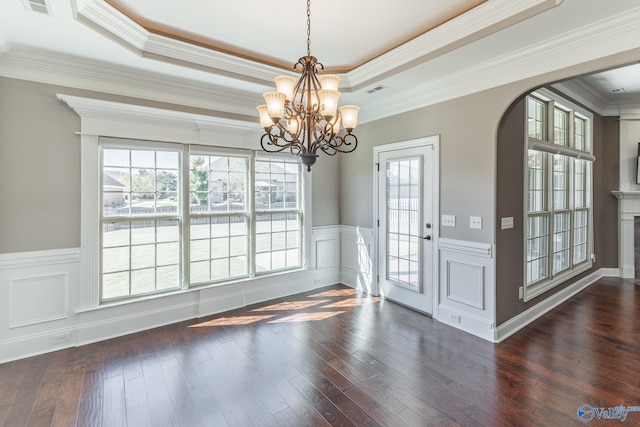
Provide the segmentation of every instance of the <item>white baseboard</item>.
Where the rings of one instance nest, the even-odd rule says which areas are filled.
[[[635,267],[633,266],[623,266],[620,270],[620,277],[624,278],[628,278],[632,279],[635,278]]]
[[[603,271],[599,270],[581,279],[518,315],[495,328],[494,332],[493,341],[499,343],[553,309],[588,287],[604,276]]]
[[[441,305],[438,309],[438,321],[476,336],[489,341],[493,341],[493,323],[481,317],[472,315],[473,314],[458,311]]]
[[[602,274],[603,277],[613,277],[617,278],[622,277],[621,273],[619,268],[603,268],[599,270]]]

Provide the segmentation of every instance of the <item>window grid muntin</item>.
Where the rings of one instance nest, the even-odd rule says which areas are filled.
[[[527,284],[533,284],[549,277],[548,261],[549,257],[549,250],[548,246],[549,238],[549,213],[535,213],[528,216],[527,234],[526,241],[527,248],[526,251],[526,260]]]
[[[290,158],[255,158],[255,200],[255,251],[254,266],[256,275],[264,274],[277,271],[288,270],[301,267],[303,261],[302,240],[302,228],[303,220],[301,190],[301,165]]]
[[[178,198],[165,209],[158,202],[177,194],[180,187],[180,152],[155,149],[102,147],[100,159],[102,182],[100,193],[101,201],[100,234],[100,302],[107,302],[169,291],[180,288],[181,277],[180,228],[179,202]],[[117,201],[121,204],[129,204],[126,209],[114,207],[113,191],[115,178],[106,171],[129,171],[123,175],[128,177],[122,188],[123,197]],[[133,176],[142,176],[137,171],[146,171],[143,176],[147,178],[145,191],[133,191]],[[113,245],[108,241],[113,238],[112,234],[124,230],[126,235],[126,241],[119,245]],[[175,237],[167,239],[162,236],[166,233],[161,232],[170,223]],[[152,234],[141,241],[136,240],[141,229],[151,229],[146,234]],[[126,254],[126,267],[113,269],[113,263],[122,262],[120,258]],[[116,276],[120,276],[118,293],[112,290],[117,287],[110,279]],[[162,172],[175,175],[166,180],[157,179]],[[148,206],[137,206],[134,211],[133,203],[134,199]],[[134,198],[133,194],[145,194],[149,196],[140,199]],[[167,182],[176,190],[166,190]],[[172,275],[176,281],[166,282]],[[140,264],[141,259],[146,259],[147,264]],[[150,205],[143,200],[153,200]]]
[[[130,217],[107,217],[108,222],[127,220],[175,220],[179,223],[180,237],[184,234],[189,239],[190,221],[183,225],[182,216],[188,221],[195,217],[208,216],[212,217],[221,216],[244,216],[249,219],[248,234],[249,241],[246,246],[250,260],[247,262],[249,266],[249,277],[255,277],[255,268],[253,264],[255,260],[255,217],[266,211],[256,211],[253,199],[248,199],[253,184],[255,165],[257,161],[253,155],[247,151],[235,157],[247,157],[250,167],[248,173],[250,177],[245,188],[245,200],[249,202],[244,204],[247,208],[247,212],[243,211],[238,212],[232,209],[228,212],[204,214],[190,214],[188,204],[192,189],[189,183],[190,171],[188,154],[185,160],[186,164],[182,168],[182,161],[179,162],[180,180],[175,183],[180,196],[177,200],[178,208],[177,214],[151,216],[142,214]],[[294,160],[278,156],[277,160],[265,157],[259,158],[263,163],[268,159],[273,163],[293,163],[293,167],[284,174],[287,185],[282,193],[287,204],[280,206],[271,205],[272,210],[265,212],[269,214],[288,214],[289,221],[284,234],[286,241],[285,251],[289,255],[285,262],[286,270],[301,267],[304,261],[304,255],[302,197],[302,175],[300,165]],[[175,149],[176,144],[156,143],[149,143],[130,140],[132,144],[116,142],[108,142],[109,147],[115,146],[119,149],[131,150],[141,146],[150,151],[174,151],[188,153],[193,147],[184,144],[180,150]],[[187,263],[184,272],[181,264],[178,274],[175,275],[180,283],[186,278],[188,283],[189,273],[189,253],[190,239],[188,244],[181,244],[182,249],[179,253],[181,263],[183,255]],[[133,296],[129,291],[129,278],[127,278],[127,294],[124,298],[138,297],[137,293]],[[234,151],[240,154],[240,150],[215,149],[210,152],[227,152]],[[240,237],[244,238],[244,234],[230,233],[231,238]],[[208,152],[209,148],[196,148],[196,152]],[[274,216],[269,218],[275,223],[279,219]],[[231,258],[239,254],[233,254],[231,247],[229,254]],[[155,275],[159,277],[162,275],[160,271]],[[157,211],[155,203],[152,211]],[[100,266],[102,261],[102,256],[100,251]],[[212,257],[216,259],[223,259],[223,257]],[[159,265],[160,270],[166,266]],[[157,188],[162,192],[165,188]],[[291,226],[292,221],[295,222],[295,226]],[[187,181],[180,185],[180,181]],[[242,245],[243,252],[246,245]],[[295,210],[289,207],[296,206]],[[101,159],[99,164],[102,169]],[[185,287],[190,285],[185,282]],[[102,228],[102,220],[99,224]],[[163,168],[157,167],[158,171]],[[275,270],[264,273],[269,273]]]
[[[249,158],[245,156],[239,157],[235,156],[196,154],[190,154],[189,191],[189,213],[194,214],[207,214],[219,212],[247,212]]]
[[[298,212],[281,212],[269,213],[264,212],[256,214],[256,255],[255,259],[256,273],[261,273],[288,269],[300,267],[302,262],[301,225],[302,215]]]
[[[528,136],[535,139],[544,140],[546,139],[547,118],[547,104],[543,101],[532,96],[527,97],[528,103]]]
[[[591,161],[576,159],[569,153],[566,157],[575,161],[568,160],[567,171],[552,170],[545,173],[549,174],[548,180],[551,188],[545,189],[546,195],[544,199],[548,201],[551,211],[540,212],[531,210],[532,200],[536,199],[530,190],[535,190],[535,186],[530,181],[534,175],[528,167],[527,176],[527,214],[530,219],[533,215],[550,214],[550,229],[554,229],[554,223],[560,220],[554,216],[554,206],[556,201],[560,205],[564,205],[570,213],[568,222],[572,223],[568,238],[560,231],[549,236],[550,245],[554,245],[562,256],[562,260],[569,258],[569,267],[565,269],[560,268],[567,262],[554,261],[554,257],[549,257],[549,266],[552,271],[556,269],[546,280],[549,280],[556,275],[573,268],[578,264],[588,260],[588,253],[590,246],[590,238],[588,234],[590,229],[589,219],[590,215],[591,185],[588,181],[591,177]],[[589,119],[582,115],[563,105],[561,109],[567,112],[569,125],[567,147],[589,154],[591,147],[588,127],[590,123]],[[535,142],[528,141],[530,146],[553,144],[554,141],[545,141],[545,135],[532,135],[531,128],[532,117],[531,108],[541,102],[554,109],[557,104],[553,101],[543,101],[530,95],[527,99],[528,135],[530,140],[543,140]],[[577,231],[573,224],[577,219],[576,212],[582,209],[586,210],[586,226]],[[527,286],[544,280],[532,281],[532,264],[528,262],[525,268],[525,278]],[[543,147],[542,151],[530,149],[528,156],[531,160],[531,151],[539,153],[546,158],[551,165],[554,154],[550,154],[553,150],[549,149],[549,154]],[[561,236],[565,239],[557,244],[550,242],[554,235],[557,237]],[[570,249],[569,256],[563,250],[568,239]],[[554,126],[555,114],[548,118],[551,122],[550,126]],[[583,237],[586,232],[586,244],[576,240]],[[562,187],[565,182],[567,186],[566,198]],[[527,243],[527,260],[529,257],[529,243]],[[556,185],[561,179],[562,185]],[[554,195],[554,185],[557,189]],[[577,206],[583,203],[583,207]]]
[[[587,145],[586,130],[586,126],[587,120],[580,117],[574,116],[574,135],[573,139],[574,143],[573,146],[576,150],[587,151],[589,147]]]
[[[573,254],[573,264],[579,264],[587,260],[589,219],[588,209],[586,208],[575,209],[574,216]]]
[[[554,110],[553,131],[554,129],[553,142],[558,145],[568,146],[569,122],[569,112],[566,111],[555,106]]]
[[[547,157],[543,152],[532,150],[528,150],[528,177],[527,184],[528,188],[527,207],[528,212],[541,212],[546,210],[546,199],[547,177],[546,169]]]
[[[555,210],[553,216],[553,234],[552,238],[553,246],[553,268],[552,270],[554,275],[571,267],[571,263],[570,256],[572,244],[572,237],[571,233],[572,229],[571,218],[571,210]]]
[[[386,214],[387,224],[387,232],[386,279],[400,283],[413,289],[419,288],[420,264],[420,246],[419,242],[420,222],[420,193],[421,189],[420,180],[421,173],[420,166],[420,158],[409,158],[400,160],[394,160],[387,162]],[[399,268],[404,265],[404,269]]]
[[[212,154],[189,154],[189,286],[196,286],[242,278],[250,276],[251,248],[251,214],[249,210],[248,200],[250,157],[240,155]],[[207,256],[202,256],[203,246]],[[237,251],[238,246],[244,250]]]
[[[553,186],[552,190],[553,196],[553,209],[556,210],[568,209],[569,205],[569,200],[570,184],[569,180],[570,176],[569,163],[569,159],[567,156],[559,155],[553,155]]]
[[[574,194],[573,202],[574,208],[583,208],[587,206],[587,162],[584,160],[574,159],[573,172],[574,170],[573,179],[573,196]]]
[[[189,258],[190,272],[189,281],[192,286],[241,278],[249,276],[250,248],[250,218],[248,214],[221,215],[211,214],[205,215],[190,215],[190,241]],[[206,275],[202,276],[203,266],[206,266]],[[205,256],[200,255],[204,246]],[[221,233],[226,225],[227,233]],[[224,251],[227,255],[221,255],[220,251]],[[233,247],[240,245],[241,250]],[[243,224],[243,226],[234,226],[234,224]]]
[[[103,179],[102,194],[102,217],[118,217],[141,216],[168,214],[178,214],[179,207],[178,198],[178,190],[180,183],[180,164],[178,151],[172,151],[136,148],[102,148],[102,175]],[[128,208],[120,212],[105,205],[107,199],[112,202],[115,194],[123,193],[123,201],[129,201]],[[151,206],[133,206],[133,199],[138,200],[151,200]],[[114,181],[124,186],[123,190],[114,190]],[[173,157],[174,167],[168,167],[172,162],[167,156]],[[167,199],[176,203],[163,203],[160,201]],[[149,159],[148,154],[153,154],[153,160]],[[148,205],[150,202],[141,202]],[[105,191],[105,187],[111,188]]]

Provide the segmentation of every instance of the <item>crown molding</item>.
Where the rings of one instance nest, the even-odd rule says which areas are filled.
[[[260,133],[264,130],[256,123],[192,113],[124,103],[62,94],[57,94],[58,99],[72,109],[83,119],[111,120],[126,123],[145,124],[173,128],[192,130],[200,130],[204,128],[223,130],[236,130]]]
[[[569,97],[600,115],[604,116],[606,109],[609,105],[609,100],[603,97],[584,81],[578,78],[570,81],[565,81],[553,84],[551,86]]]
[[[627,120],[631,121],[635,121],[640,120],[640,103],[630,104],[632,103],[624,105],[617,105],[616,107],[621,121]]]
[[[106,93],[188,106],[237,115],[257,122],[255,108],[261,97],[252,92],[238,90],[216,85],[133,69],[121,67],[84,59],[68,57],[41,51],[20,52],[13,50],[2,56],[0,63],[0,75],[7,77]]]
[[[360,88],[383,77],[387,77],[467,44],[544,11],[558,6],[564,0],[494,0],[485,2],[463,14],[449,21],[381,56],[372,60],[348,73],[348,80],[354,90]]]
[[[373,98],[365,104],[360,112],[359,123],[364,123],[525,79],[535,78],[548,73],[566,69],[566,77],[572,77],[574,66],[640,48],[640,7],[613,17],[599,21],[566,33],[468,67],[459,69],[437,79],[430,80],[409,90],[389,96]],[[235,116],[250,123],[257,123],[255,107],[260,101],[260,93],[227,88],[221,86],[129,68],[118,67],[74,57],[64,57],[41,51],[23,52],[13,46],[8,52],[1,55],[0,75],[8,77],[155,101],[206,109],[224,116]],[[605,115],[619,115],[619,106],[610,114],[611,106],[599,109]],[[593,106],[599,106],[597,99],[591,99]],[[593,66],[601,68],[602,64]]]
[[[0,28],[0,57],[11,49],[11,44],[9,40],[4,33],[1,27]]]
[[[82,5],[78,5],[77,16],[80,21],[94,24],[118,40],[136,51],[143,56],[162,59],[166,61],[196,65],[221,74],[260,84],[271,85],[274,77],[283,74],[296,75],[291,71],[260,63],[164,36],[152,33],[145,29],[109,4],[102,0],[86,0]]]
[[[389,97],[367,103],[366,108],[360,111],[360,122],[364,123],[441,102],[522,80],[538,77],[547,73],[567,69],[567,78],[572,77],[570,69],[574,66],[640,48],[640,7],[636,9],[581,27],[571,31],[468,67],[454,71],[445,76]]]
[[[412,66],[421,63],[560,4],[564,0],[494,0],[488,1],[381,56],[349,72],[343,74],[343,84],[340,88],[345,92],[351,92],[371,82],[407,69]],[[103,0],[85,0],[78,5],[77,16],[82,21],[92,23],[138,52],[143,56],[162,59],[166,61],[195,65],[220,74],[255,83],[270,85],[274,77],[283,73],[293,75],[291,71],[217,51],[190,43],[149,32],[134,21]]]

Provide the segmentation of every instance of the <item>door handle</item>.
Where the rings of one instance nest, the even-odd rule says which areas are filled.
[[[429,240],[430,241],[432,237],[430,236],[432,235],[426,235],[422,237],[421,238],[425,240]]]

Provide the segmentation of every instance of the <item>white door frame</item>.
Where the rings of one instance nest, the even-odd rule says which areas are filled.
[[[376,296],[380,295],[379,272],[380,274],[379,257],[379,201],[379,181],[378,177],[379,157],[382,152],[426,146],[433,146],[433,166],[431,172],[432,193],[433,197],[432,206],[433,229],[431,234],[433,243],[433,267],[432,271],[433,297],[432,318],[438,319],[439,293],[439,201],[439,176],[439,165],[440,161],[439,152],[440,135],[434,135],[426,137],[386,144],[373,147],[373,247],[371,253],[373,271],[372,284],[372,293]],[[430,171],[425,171],[425,175]]]

